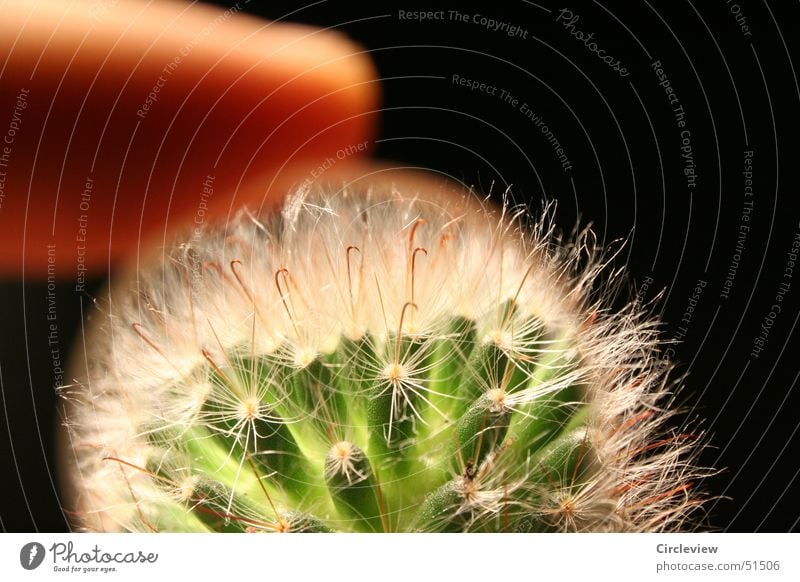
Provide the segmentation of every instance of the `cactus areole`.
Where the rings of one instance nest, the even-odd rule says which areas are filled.
[[[565,239],[555,234],[550,206],[534,221],[523,208],[479,202],[470,194],[448,198],[386,187],[351,191],[299,191],[289,196],[281,214],[261,216],[243,210],[233,221],[192,230],[131,279],[111,287],[92,317],[85,353],[76,358],[73,385],[64,388],[69,501],[78,528],[109,531],[430,532],[663,531],[681,529],[701,502],[693,484],[704,472],[696,467],[697,436],[671,432],[668,371],[661,360],[658,326],[635,302],[611,311],[609,295],[619,288],[620,273],[609,270],[610,255],[596,249],[588,229]]]

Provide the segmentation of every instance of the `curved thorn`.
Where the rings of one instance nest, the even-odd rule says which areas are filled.
[[[424,253],[427,258],[428,254],[426,249],[422,247],[418,247],[414,249],[412,254],[411,265],[411,303],[414,304],[415,300],[415,267],[417,254],[420,252]]]
[[[396,341],[395,356],[395,364],[399,366],[400,352],[400,345],[403,326],[404,321],[407,308],[410,306],[416,309],[417,305],[411,302],[406,302],[403,306],[399,323]]]
[[[284,281],[288,288],[288,281],[289,271],[284,267],[282,267],[276,271],[274,276],[275,284],[284,307],[296,334],[299,340],[300,336],[296,322],[289,305],[287,298],[288,294],[282,289],[280,281],[280,276],[283,275]]]

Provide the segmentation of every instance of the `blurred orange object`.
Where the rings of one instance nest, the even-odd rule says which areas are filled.
[[[38,278],[49,275],[78,279],[99,273],[140,246],[158,245],[172,228],[188,221],[205,221],[243,203],[271,204],[278,200],[287,181],[287,168],[316,168],[333,159],[345,163],[368,150],[379,93],[372,64],[359,48],[338,34],[298,25],[267,22],[229,10],[176,2],[12,0],[4,4],[0,38],[0,274]]]

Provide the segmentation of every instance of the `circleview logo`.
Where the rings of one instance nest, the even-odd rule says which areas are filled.
[[[33,570],[40,566],[44,559],[46,554],[44,546],[37,542],[30,542],[23,546],[20,552],[20,562],[23,568],[27,570]]]

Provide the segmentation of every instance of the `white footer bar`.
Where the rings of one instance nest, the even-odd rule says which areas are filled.
[[[689,580],[800,580],[800,534],[444,534],[440,535],[272,534],[0,534],[0,580],[87,580],[193,582],[202,580],[271,582],[292,580],[410,582],[518,580],[536,582],[543,580],[597,580],[630,581],[682,579]]]

